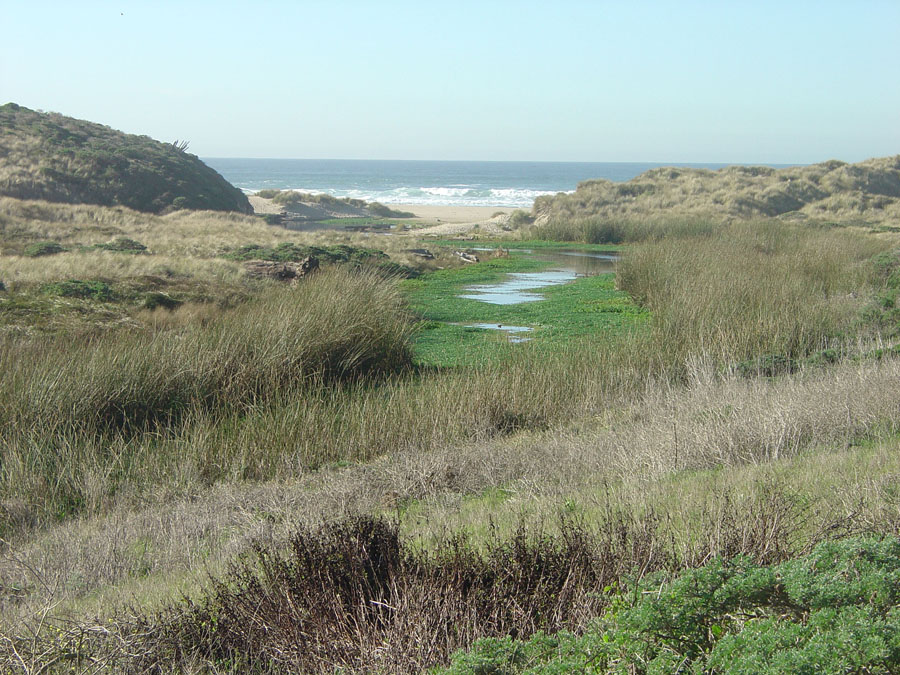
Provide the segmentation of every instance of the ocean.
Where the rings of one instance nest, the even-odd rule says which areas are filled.
[[[235,158],[203,158],[205,162],[235,186],[249,193],[265,189],[287,189],[394,204],[519,207],[529,209],[537,196],[574,191],[579,181],[600,178],[616,181],[626,181],[652,168],[663,166],[679,166],[714,169],[728,166],[723,164],[532,162],[369,160],[239,159]]]

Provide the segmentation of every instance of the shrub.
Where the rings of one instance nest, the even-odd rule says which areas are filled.
[[[173,298],[169,295],[162,292],[154,291],[146,294],[144,299],[143,306],[145,309],[152,310],[161,307],[169,310],[173,310],[182,304],[182,302]]]
[[[309,256],[314,257],[325,263],[350,263],[359,265],[365,262],[386,261],[387,255],[379,250],[356,247],[342,244],[322,247],[316,246],[307,246],[286,242],[280,244],[273,248],[254,244],[244,245],[233,251],[222,255],[227,259],[238,261],[259,260],[266,260],[278,262],[298,262]]]
[[[716,559],[701,568],[684,573],[670,582],[652,575],[615,599],[606,614],[581,638],[565,632],[555,636],[539,634],[524,642],[505,638],[479,641],[472,652],[456,654],[448,673],[601,672],[628,672],[627,664],[642,663],[641,672],[827,673],[850,672],[896,672],[900,663],[900,540],[893,537],[884,539],[853,539],[819,544],[809,555],[770,567],[761,567],[742,557],[731,560]]]
[[[58,243],[53,241],[47,241],[30,244],[24,249],[23,254],[28,257],[38,257],[52,255],[66,251],[66,249]]]
[[[64,297],[69,297],[95,300],[103,302],[112,300],[114,296],[112,289],[106,282],[98,280],[85,281],[83,280],[66,280],[42,285],[40,291],[46,294]]]
[[[101,244],[96,244],[93,248],[104,250],[129,253],[134,254],[144,254],[148,251],[146,246],[135,240],[125,237],[119,237],[109,242]]]

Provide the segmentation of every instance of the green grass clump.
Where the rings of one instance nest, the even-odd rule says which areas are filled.
[[[809,555],[768,567],[755,564],[747,558],[717,559],[668,581],[654,574],[615,597],[605,615],[581,637],[566,633],[551,635],[540,633],[525,641],[506,638],[480,640],[471,652],[456,654],[447,673],[534,673],[563,672],[604,673],[633,672],[633,664],[641,664],[639,672],[758,673],[814,672],[894,672],[900,665],[900,542],[894,537],[883,539],[853,539],[820,543]]]
[[[23,255],[27,257],[38,257],[58,254],[67,250],[57,242],[51,241],[31,243],[23,249]]]

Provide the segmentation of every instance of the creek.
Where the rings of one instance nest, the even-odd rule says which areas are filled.
[[[551,263],[550,267],[534,272],[517,272],[507,273],[504,279],[493,283],[470,286],[458,297],[499,305],[509,305],[543,300],[544,296],[537,291],[542,288],[570,283],[581,277],[614,272],[617,255],[603,252],[589,252],[569,250],[537,251],[526,249],[514,252],[516,254],[527,255],[537,260]],[[479,323],[470,325],[473,327],[506,332],[511,342],[521,342],[529,340],[525,335],[532,328],[521,326],[510,326],[502,324]]]

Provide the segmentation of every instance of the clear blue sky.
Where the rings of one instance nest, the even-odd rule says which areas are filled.
[[[851,161],[900,153],[900,0],[741,1],[451,2],[324,2],[182,2],[1,0],[0,100],[95,121],[166,141],[185,138],[198,156],[242,157],[808,163],[833,158]]]

